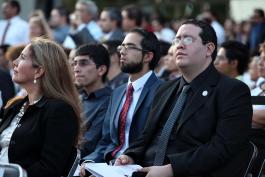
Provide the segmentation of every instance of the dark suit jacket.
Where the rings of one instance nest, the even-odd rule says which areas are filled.
[[[19,124],[12,135],[8,151],[9,161],[11,163],[16,163],[22,166],[27,172],[29,177],[61,177],[65,172],[68,161],[71,155],[72,148],[74,147],[77,136],[78,130],[77,118],[71,106],[62,101],[54,99],[48,99],[44,97],[34,105],[28,107]],[[5,110],[3,119],[0,126],[0,134],[8,126],[23,104],[27,99],[26,97],[25,99],[17,101]]]
[[[174,141],[179,145],[176,148],[176,152],[171,154],[166,155],[173,169],[174,176],[178,177],[197,176],[239,177],[236,173],[242,164],[247,163],[247,159],[241,159],[238,164],[230,164],[241,150],[248,150],[248,137],[251,125],[252,110],[250,93],[248,87],[240,81],[223,76],[217,72],[212,64],[207,69],[209,72],[199,87],[195,90],[191,101],[186,105],[187,109],[183,112],[175,133]],[[125,153],[130,156],[140,165],[143,160],[145,151],[156,132],[158,123],[162,117],[161,114],[169,98],[178,87],[180,79],[165,83],[159,89],[155,97],[145,129],[141,137],[128,148]],[[203,91],[208,91],[207,95],[203,96]],[[227,170],[229,167],[230,171]]]
[[[125,37],[124,32],[120,29],[115,29],[117,30],[113,31],[108,40],[109,41],[123,41],[124,37]]]
[[[97,147],[95,151],[84,158],[84,160],[93,160],[97,162],[104,162],[104,155],[107,162],[112,159],[110,154],[119,144],[119,138],[118,129],[115,128],[115,119],[119,113],[118,109],[122,101],[123,96],[126,90],[127,84],[124,84],[114,90],[111,96],[109,105],[107,113],[106,112],[102,133],[102,138],[99,142]],[[129,144],[135,140],[141,133],[144,128],[147,118],[148,113],[149,113],[156,89],[161,85],[162,81],[157,78],[153,72],[147,81],[142,91],[138,101],[135,109],[133,118],[130,129],[129,138]]]

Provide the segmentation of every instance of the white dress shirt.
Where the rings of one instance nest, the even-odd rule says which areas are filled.
[[[150,71],[138,79],[133,82],[130,81],[130,77],[127,86],[131,83],[132,83],[134,89],[132,102],[129,109],[126,120],[125,135],[125,142],[122,148],[115,156],[116,157],[120,156],[129,146],[129,136],[130,128],[132,121],[134,113],[137,103],[139,99],[144,86],[151,75],[152,73],[152,71]],[[119,129],[118,128],[119,120],[120,113],[123,106],[125,102],[126,96],[126,94],[125,93],[122,100],[122,104],[120,104],[118,111],[119,113],[115,119],[115,128]]]
[[[22,19],[18,16],[16,16],[10,19],[10,25],[8,29],[5,37],[4,44],[14,45],[27,44],[29,43],[29,26],[27,22]],[[2,41],[2,40],[6,26],[7,26],[8,20],[1,20],[0,23],[0,41]]]

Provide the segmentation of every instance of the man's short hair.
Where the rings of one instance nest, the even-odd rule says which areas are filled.
[[[95,63],[97,68],[102,65],[105,65],[107,70],[106,69],[106,73],[103,75],[102,80],[104,83],[106,80],[106,79],[110,64],[110,59],[109,54],[106,48],[101,44],[84,44],[77,48],[75,55],[76,56],[86,56],[86,55],[90,57],[93,62]]]
[[[254,13],[256,13],[259,17],[264,18],[265,18],[265,15],[263,9],[257,8],[255,10],[254,8]]]
[[[136,33],[143,37],[143,38],[140,44],[141,44],[142,49],[152,52],[153,52],[153,56],[154,55],[150,63],[149,62],[149,67],[152,71],[155,68],[160,58],[160,45],[159,41],[153,32],[148,32],[147,30],[140,28],[134,28],[128,33]],[[143,54],[145,53],[143,50]]]
[[[68,9],[63,6],[57,6],[52,9],[56,9],[58,12],[60,16],[66,17],[66,20],[68,24],[70,22],[69,18],[69,14],[70,14],[68,10]]]
[[[126,11],[127,13],[128,18],[131,20],[135,20],[136,27],[137,26],[141,26],[142,22],[143,14],[141,9],[137,6],[133,4],[125,6],[122,9],[122,11]]]
[[[94,1],[88,0],[78,0],[77,3],[80,3],[85,5],[87,9],[87,12],[92,15],[94,19],[97,18],[98,14],[98,8]]]
[[[188,20],[182,23],[182,25],[187,24],[191,24],[196,26],[202,29],[199,35],[201,38],[204,45],[210,42],[214,44],[215,46],[215,48],[211,56],[213,61],[216,57],[217,53],[217,38],[215,30],[213,29],[211,25],[203,21],[192,19],[190,20]]]
[[[8,0],[4,2],[8,3],[12,8],[16,8],[17,9],[17,13],[15,14],[19,14],[21,10],[21,8],[19,2],[15,0]]]
[[[106,11],[108,13],[109,17],[112,21],[116,21],[118,29],[119,28],[120,28],[122,24],[122,18],[121,11],[118,9],[114,7],[108,7],[110,8],[105,8],[104,11]]]
[[[109,54],[112,55],[116,53],[117,53],[120,58],[120,53],[118,52],[117,47],[122,44],[122,41],[116,40],[106,40],[108,41],[104,41],[103,44],[107,45]]]
[[[225,49],[226,57],[228,59],[229,63],[234,60],[238,60],[238,64],[237,69],[239,74],[242,74],[247,70],[249,62],[249,51],[247,47],[247,46],[242,43],[238,41],[234,41],[230,40],[232,41],[227,41],[223,43],[219,46]]]

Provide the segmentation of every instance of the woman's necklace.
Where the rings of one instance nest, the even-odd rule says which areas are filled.
[[[21,119],[25,113],[25,112],[29,105],[33,105],[37,103],[37,102],[41,100],[42,96],[40,97],[36,100],[33,101],[33,104],[29,104],[29,102],[27,101],[23,104],[19,111],[19,112],[16,117],[16,125],[18,126],[20,122]]]

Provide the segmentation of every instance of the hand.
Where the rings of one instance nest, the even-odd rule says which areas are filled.
[[[169,165],[159,166],[155,166],[145,167],[137,171],[144,172],[148,173],[146,177],[162,177],[160,176],[167,177],[173,177],[173,172],[171,164],[167,164]]]
[[[80,175],[79,173],[80,177],[85,177],[86,175],[85,164],[83,162],[80,167]]]
[[[114,166],[124,165],[133,164],[134,164],[134,160],[130,157],[126,155],[122,155],[118,157],[115,161]]]

